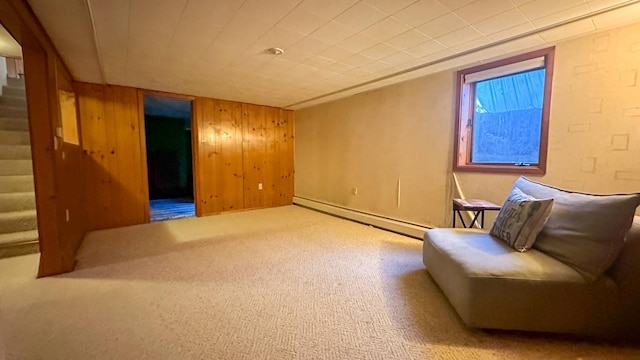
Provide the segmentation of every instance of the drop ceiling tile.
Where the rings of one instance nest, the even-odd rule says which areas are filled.
[[[566,9],[531,21],[537,28],[540,28],[551,25],[589,13],[590,11],[589,7],[585,4]]]
[[[446,49],[446,47],[438,42],[433,40],[428,40],[428,41],[406,50],[407,52],[416,57],[421,58],[425,56],[433,54]]]
[[[395,66],[398,68],[402,71],[408,71],[408,70],[417,66],[420,66],[424,64],[424,60],[419,58],[416,58],[412,56],[411,58]]]
[[[372,5],[390,15],[391,15],[405,8],[410,5],[418,2],[420,0],[364,0],[371,5]]]
[[[350,65],[340,62],[336,62],[324,68],[327,70],[335,72],[339,74],[346,72],[355,68],[354,66]]]
[[[316,38],[332,44],[337,43],[351,36],[357,32],[335,21],[332,21],[322,26],[311,35]]]
[[[254,15],[246,12],[239,12],[228,23],[215,40],[216,43],[223,43],[231,45],[235,47],[248,47],[251,45],[261,37],[272,27],[271,23],[263,21]]]
[[[293,10],[282,19],[278,24],[280,26],[294,31],[298,31],[307,34],[311,34],[323,25],[330,21],[330,19],[313,12],[298,7]]]
[[[318,14],[328,19],[332,19],[334,18],[352,6],[360,0],[306,0],[301,2],[298,8],[302,10],[313,12]],[[267,0],[265,3],[269,3]]]
[[[421,0],[409,6],[394,14],[393,17],[401,21],[410,26],[414,27],[426,23],[451,11],[436,0]]]
[[[316,54],[330,47],[332,45],[327,42],[312,36],[307,36],[301,41],[284,50],[289,50],[299,52]]]
[[[538,0],[512,0],[515,5],[519,7],[519,6]]]
[[[371,47],[379,43],[379,41],[369,36],[367,36],[361,33],[356,33],[350,37],[338,43],[338,45],[356,53]]]
[[[398,35],[410,29],[409,26],[391,17],[389,17],[381,21],[362,31],[363,34],[371,37],[380,41],[385,41]]]
[[[594,23],[591,19],[585,19],[556,28],[539,33],[539,35],[544,41],[548,42],[552,42],[556,41],[570,38],[579,35],[583,35],[587,34],[596,30]]]
[[[375,59],[366,56],[361,54],[355,54],[341,61],[345,63],[356,67],[360,67],[375,61]]]
[[[456,46],[471,41],[475,40],[483,36],[476,30],[470,27],[465,27],[452,32],[451,32],[439,37],[434,39],[448,47]]]
[[[341,14],[337,16],[334,20],[348,27],[357,31],[362,30],[387,17],[387,14],[364,2],[359,2]]]
[[[329,59],[319,56],[316,55],[302,62],[302,64],[307,65],[313,67],[317,69],[322,69],[334,63],[335,62],[330,59]]]
[[[445,34],[462,28],[468,26],[466,22],[454,13],[447,13],[447,14],[432,20],[416,28],[419,31],[433,38],[441,36]]]
[[[347,77],[361,81],[365,81],[369,79],[372,75],[372,73],[361,68],[355,68],[342,74],[343,76]]]
[[[339,46],[332,46],[321,52],[318,54],[326,58],[328,58],[335,61],[340,61],[353,55],[355,53],[351,51]]]
[[[71,73],[76,80],[98,83],[103,82],[97,50],[94,43],[93,31],[90,20],[87,15],[87,2],[68,2],[66,7],[61,6],[57,3],[45,0],[29,0],[30,5],[41,22]],[[0,55],[22,58],[22,48],[9,33],[0,24]]]
[[[294,62],[302,62],[315,54],[308,52],[299,50],[296,48],[291,48],[292,47],[285,49],[285,53],[279,56],[283,57]]]
[[[280,26],[275,26],[260,38],[254,46],[259,46],[266,50],[270,48],[276,47],[285,49],[291,46],[306,37],[306,34],[298,31],[294,31]]]
[[[485,37],[481,37],[476,39],[453,46],[448,49],[449,50],[453,51],[455,53],[461,53],[467,51],[478,49],[490,43],[489,39]]]
[[[377,73],[382,70],[390,68],[392,65],[381,61],[377,61],[372,63],[371,63],[364,66],[360,67],[360,69],[373,73]]]
[[[431,39],[430,37],[416,30],[412,29],[386,41],[389,44],[399,49],[406,49],[427,41]]]
[[[515,27],[530,22],[527,18],[523,16],[521,12],[517,9],[512,9],[487,19],[481,21],[473,25],[479,32],[485,35],[493,34],[502,31],[513,28]]]
[[[560,1],[556,0],[537,0],[523,5],[519,7],[523,13],[528,19],[533,20],[541,18],[566,9],[585,4],[584,0],[564,0]]]
[[[416,58],[416,57],[405,52],[399,51],[395,53],[380,60],[391,65],[396,66],[403,64],[409,61],[417,59]]]
[[[598,30],[605,29],[617,26],[624,24],[633,23],[637,22],[640,17],[640,4],[637,3],[618,10],[612,11],[598,15],[592,18],[595,25]]]
[[[456,10],[455,13],[469,23],[474,24],[505,12],[506,11],[515,9],[515,7],[510,0],[484,0],[473,2]]]
[[[596,11],[619,4],[625,2],[621,0],[588,0],[588,2],[587,3],[591,11]]]
[[[267,1],[259,0],[246,0],[240,9],[240,12],[246,13],[256,17],[260,17],[262,21],[268,22],[273,24],[279,21],[292,10],[297,6],[300,0],[293,1],[289,0],[271,0]]]
[[[374,46],[361,52],[362,55],[378,60],[385,57],[395,53],[399,50],[389,45],[384,43],[379,44]]]
[[[512,38],[519,35],[535,30],[535,27],[529,22],[521,24],[489,35],[488,36],[491,40],[496,41]]]
[[[130,3],[128,43],[127,41],[128,50],[132,56],[128,59],[129,63],[142,61],[139,56],[146,57],[163,57],[165,50],[169,49],[169,44],[179,22],[183,10],[186,4],[185,0],[178,1],[164,0],[156,2],[149,0],[135,1]],[[138,74],[129,74],[133,76],[138,76]],[[140,19],[136,21],[132,19]]]
[[[449,9],[451,10],[455,10],[469,4],[473,2],[474,0],[440,0],[441,3]],[[475,0],[475,1],[476,2],[482,2],[485,0]]]

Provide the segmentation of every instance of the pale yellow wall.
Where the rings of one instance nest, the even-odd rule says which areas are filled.
[[[454,71],[448,71],[295,112],[296,140],[296,195],[392,217],[435,226],[450,226],[451,197],[459,197],[454,178],[466,198],[482,198],[501,204],[517,176],[470,173],[451,173],[454,112]],[[564,42],[557,45],[550,120],[549,154],[547,176],[531,178],[553,185],[580,191],[605,193],[640,191],[640,88],[638,76],[640,63],[640,23]],[[400,208],[396,202],[398,176],[402,184]],[[351,195],[352,187],[358,187],[358,196]]]

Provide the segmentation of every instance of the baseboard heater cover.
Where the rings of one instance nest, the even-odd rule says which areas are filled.
[[[354,210],[306,198],[293,196],[293,202],[294,204],[323,212],[333,215],[373,226],[412,237],[422,240],[425,232],[429,227],[388,218],[358,210]]]

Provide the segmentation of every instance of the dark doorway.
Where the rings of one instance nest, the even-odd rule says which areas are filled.
[[[144,95],[146,149],[150,205],[150,218],[152,222],[194,216],[195,212],[193,190],[193,175],[191,133],[191,124],[192,110],[191,101],[154,95]]]

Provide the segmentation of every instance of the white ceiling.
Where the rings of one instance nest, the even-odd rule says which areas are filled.
[[[0,56],[7,57],[18,58],[22,58],[21,46],[17,43],[15,39],[8,33],[4,27],[0,23]]]
[[[76,80],[113,84],[296,109],[431,73],[554,43],[560,40],[640,20],[640,0],[64,0],[28,0]],[[277,46],[285,50],[283,55],[273,55],[266,50]]]

